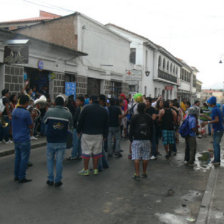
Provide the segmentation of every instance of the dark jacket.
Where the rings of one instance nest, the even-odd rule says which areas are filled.
[[[134,116],[131,121],[129,139],[130,137],[130,141],[137,140],[150,140],[152,139],[153,129],[153,122],[151,117],[147,114],[138,114]]]
[[[46,134],[47,136],[47,141],[50,143],[66,143],[67,139],[68,131],[69,127],[71,129],[73,128],[73,124],[72,115],[67,108],[59,106],[54,107],[56,108],[50,108],[46,113],[44,117],[44,122],[47,126]]]
[[[83,107],[76,107],[74,116],[73,120],[74,124],[74,128],[77,129],[78,123],[79,118]]]
[[[119,115],[123,114],[121,112],[121,111],[120,107],[119,107],[115,105],[111,105],[111,107],[110,105],[108,109],[109,113],[109,127],[118,127],[120,126],[120,122]]]
[[[108,129],[108,114],[107,110],[98,104],[94,103],[93,104],[87,105],[83,108],[79,118],[77,130],[78,133],[81,133],[91,135],[98,135],[102,134],[104,137],[105,138],[107,137]]]

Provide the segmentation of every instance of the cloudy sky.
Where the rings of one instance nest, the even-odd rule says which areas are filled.
[[[156,43],[164,47],[177,57],[184,59],[190,65],[197,67],[200,71],[198,77],[203,83],[203,88],[223,88],[224,74],[224,64],[219,64],[220,59],[224,58],[224,0],[129,0],[38,0],[0,0],[0,21],[5,21],[38,16],[40,9],[63,15],[70,14],[76,11],[80,12],[104,24],[110,22],[147,37]]]

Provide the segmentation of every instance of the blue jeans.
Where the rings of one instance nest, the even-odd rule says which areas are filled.
[[[62,178],[63,164],[64,156],[66,147],[66,143],[47,143],[47,160],[48,176],[48,180],[56,183],[60,182]],[[56,177],[54,180],[54,160],[56,157]]]
[[[77,131],[75,128],[73,131],[73,148],[71,153],[71,157],[80,157],[81,155],[81,139],[79,136],[78,138]]]
[[[208,124],[208,132],[210,136],[211,134],[211,124]]]
[[[20,143],[15,143],[15,161],[14,174],[15,178],[18,178],[20,180],[24,179],[26,176],[27,162],[28,164],[30,153],[30,141],[26,142]]]
[[[46,136],[46,132],[47,126],[44,122],[42,117],[41,123],[40,126],[41,124],[40,128],[40,132],[41,136]]]
[[[109,127],[108,134],[108,153],[111,154],[112,154],[113,150],[112,148],[112,144],[113,136],[114,136],[116,141],[115,146],[115,151],[116,153],[120,153],[120,141],[121,135],[120,128],[119,126],[117,127]]]
[[[214,156],[214,162],[220,162],[220,143],[223,135],[223,131],[215,131],[213,135],[213,140]]]
[[[157,135],[155,126],[153,123],[153,133],[151,143],[151,155],[156,157],[157,155],[157,140],[158,142],[157,138],[156,133]]]
[[[102,171],[104,168],[109,168],[109,166],[106,156],[104,145],[105,145],[105,140],[103,145],[102,152],[102,156],[103,157],[99,158],[98,165],[98,170]]]

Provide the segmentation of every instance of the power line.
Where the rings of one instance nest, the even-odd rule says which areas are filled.
[[[74,11],[69,9],[63,8],[59,6],[48,4],[50,3],[38,2],[37,2],[29,0],[21,0],[23,1],[30,4],[34,5],[48,8],[53,9],[65,11],[69,12],[74,13]]]

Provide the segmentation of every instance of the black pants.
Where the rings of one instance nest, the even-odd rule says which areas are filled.
[[[195,159],[196,151],[196,137],[189,136],[185,138],[185,145],[186,143],[185,152],[185,161],[189,162],[190,163],[194,163]]]

